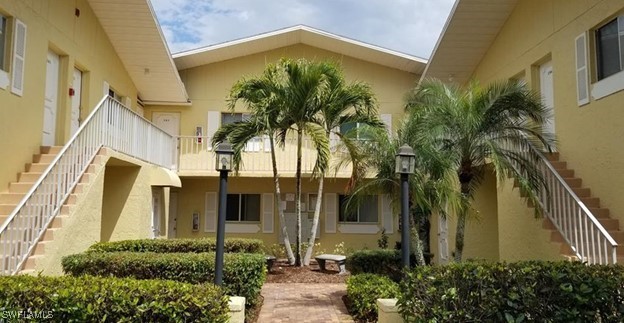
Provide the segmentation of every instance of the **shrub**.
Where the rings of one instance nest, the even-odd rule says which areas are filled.
[[[512,322],[529,321],[552,322],[624,322],[624,267],[610,266],[587,265],[577,262],[541,262],[533,261],[513,263],[462,263],[445,266],[428,266],[414,268],[401,283],[401,291],[399,303],[401,314],[409,321],[483,321]]]
[[[215,253],[163,253],[141,252],[88,252],[64,257],[62,261],[63,271],[74,276],[85,275],[128,277],[140,279],[161,279],[174,280],[193,284],[210,283],[214,281],[215,260]],[[263,255],[257,254],[224,254],[223,288],[226,294],[232,296],[244,296],[249,307],[255,305],[266,278],[266,261]]]
[[[124,251],[135,252],[150,252],[165,253],[188,252],[198,253],[216,251],[216,240],[212,238],[201,238],[199,239],[150,239],[128,240],[96,243],[89,248],[89,251],[118,252]],[[225,238],[224,249],[226,253],[263,253],[263,242],[257,239]]]
[[[152,280],[144,281],[131,279],[105,278],[88,276],[76,277],[67,276],[56,277],[6,276],[0,278],[0,318],[13,322],[26,321],[31,314],[30,320],[64,322],[94,322],[98,321],[119,322],[227,322],[228,307],[227,299],[217,286],[210,285],[194,285],[177,282]],[[23,310],[21,318],[16,317],[10,318],[9,315],[17,315]]]
[[[353,274],[357,274],[368,273],[387,276],[396,281],[400,280],[401,277],[402,265],[400,252],[396,250],[380,249],[375,250],[362,250],[356,251],[350,256],[347,259],[346,268]]]
[[[399,289],[398,284],[386,277],[372,274],[362,274],[349,277],[347,281],[347,295],[349,302],[349,310],[355,319],[369,321],[376,321],[377,317],[377,309],[376,300],[379,298],[396,298],[399,294]]]

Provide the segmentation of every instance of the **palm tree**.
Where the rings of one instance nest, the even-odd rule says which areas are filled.
[[[347,203],[347,209],[359,204],[362,198],[371,194],[386,194],[391,198],[394,209],[398,209],[400,201],[400,182],[395,171],[395,156],[400,146],[406,143],[413,147],[416,157],[416,170],[409,180],[410,193],[409,200],[411,217],[410,222],[413,228],[411,241],[414,245],[412,249],[416,256],[416,260],[419,265],[424,265],[423,242],[416,229],[422,218],[428,219],[434,211],[441,216],[446,216],[447,205],[451,210],[460,210],[462,200],[457,196],[455,188],[457,185],[455,173],[445,152],[436,148],[428,137],[420,135],[419,128],[420,119],[416,116],[407,116],[400,125],[399,130],[391,134],[386,131],[372,130],[369,135],[373,144],[364,146],[358,151],[360,163],[364,168],[375,170],[376,174],[373,178],[359,178],[351,189],[351,197]]]
[[[460,187],[461,196],[467,201],[471,201],[477,188],[484,178],[487,164],[491,165],[499,181],[509,178],[515,179],[521,191],[526,194],[528,200],[537,206],[539,191],[545,189],[544,180],[536,166],[536,161],[524,157],[518,150],[529,149],[530,145],[550,151],[554,142],[553,135],[544,131],[542,126],[548,116],[548,111],[541,102],[539,95],[529,89],[522,83],[515,81],[505,81],[491,84],[484,88],[474,81],[465,88],[446,84],[437,80],[424,80],[410,95],[407,108],[411,115],[418,119],[420,136],[427,137],[434,142],[434,146],[446,152],[452,161]],[[461,208],[457,221],[455,261],[461,261],[464,245],[465,226],[468,208]],[[536,206],[535,213],[538,217],[542,211]]]
[[[339,139],[345,150],[353,167],[352,180],[362,173],[358,163],[356,148],[361,142],[358,137],[356,126],[354,136],[341,133],[340,127],[346,125],[368,126],[382,128],[383,124],[378,117],[377,108],[372,89],[369,85],[361,82],[346,83],[341,69],[334,65],[327,73],[327,85],[319,99],[319,111],[312,121],[323,126],[325,137],[329,140],[333,134]],[[313,220],[306,252],[303,262],[305,266],[309,265],[312,256],[320,214],[324,180],[326,173],[319,173],[317,198]]]
[[[279,67],[271,63],[265,69],[262,75],[255,78],[243,79],[234,84],[229,94],[228,101],[228,106],[230,110],[234,109],[238,101],[244,102],[252,117],[245,121],[224,125],[218,129],[212,140],[214,145],[219,143],[228,138],[233,146],[235,171],[238,171],[242,163],[242,153],[248,142],[257,136],[267,136],[269,140],[274,183],[275,187],[274,196],[278,206],[281,205],[281,192],[275,152],[275,142],[276,134],[285,130],[279,122],[281,110],[275,95],[279,90]],[[291,264],[295,264],[295,259],[286,227],[283,208],[278,207],[280,229],[282,234],[288,260]],[[283,146],[284,142],[278,142]]]

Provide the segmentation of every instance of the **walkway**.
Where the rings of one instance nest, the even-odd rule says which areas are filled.
[[[265,299],[258,319],[258,323],[270,323],[299,322],[303,323],[346,322],[353,322],[342,300],[342,296],[346,294],[346,284],[318,284],[296,283],[266,283],[262,289],[262,295]]]

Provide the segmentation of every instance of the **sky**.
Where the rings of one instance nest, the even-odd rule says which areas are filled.
[[[207,46],[264,33],[301,24],[342,36],[422,58],[429,58],[455,0],[151,0],[153,6],[171,52],[175,53]]]

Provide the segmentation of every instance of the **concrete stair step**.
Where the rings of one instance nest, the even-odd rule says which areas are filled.
[[[0,193],[0,204],[18,204],[24,196],[24,194],[18,193]]]
[[[14,204],[0,204],[0,214],[6,215],[11,214],[16,207],[18,205]]]
[[[561,161],[552,161],[551,164],[556,170],[562,170],[567,168],[567,162]]]
[[[59,153],[62,150],[63,146],[41,146],[40,148],[40,152],[43,154],[51,154],[55,155]]]
[[[609,217],[610,213],[610,212],[608,208],[599,208],[591,207],[593,208],[589,208],[590,212],[597,218],[605,218]]]
[[[544,153],[544,155],[548,160],[552,162],[553,161],[559,161],[560,156],[559,152],[552,152],[550,153]]]
[[[588,208],[596,208],[600,207],[600,199],[595,197],[582,197],[581,200]]]
[[[36,268],[36,264],[39,259],[43,259],[44,256],[42,255],[31,255],[26,261],[23,267],[24,270],[28,270],[30,269],[34,270]]]
[[[570,177],[564,177],[564,181],[572,188],[580,188],[582,185],[582,179],[578,178]]]
[[[50,164],[40,163],[30,163],[26,165],[26,171],[29,172],[43,173],[47,168],[49,165]]]
[[[56,155],[50,154],[36,154],[34,155],[33,156],[33,162],[38,163],[45,163],[49,164],[55,159]]]
[[[566,178],[573,178],[574,176],[574,170],[570,169],[558,169],[557,171],[561,177]]]
[[[45,253],[46,246],[48,246],[50,245],[52,241],[40,241],[36,244],[35,249],[33,254],[36,255],[44,255]]]
[[[13,182],[9,184],[9,192],[12,193],[20,193],[24,194],[28,192],[32,187],[34,183],[27,183]]]
[[[18,182],[29,183],[34,183],[41,177],[42,173],[28,172],[23,172],[18,175]]]
[[[53,228],[56,229],[61,228],[63,227],[63,223],[68,220],[69,216],[64,214],[60,214],[62,215],[57,215],[52,221],[49,228]]]
[[[617,248],[620,249],[624,250],[624,231],[620,231],[619,230],[610,232],[609,233],[613,238],[613,239],[621,246]]]
[[[59,230],[61,230],[58,228],[48,228],[44,233],[43,238],[42,236],[42,241],[52,241],[54,238],[55,233]]]
[[[25,275],[36,276],[39,274],[33,269],[24,269],[19,272],[19,275]]]
[[[586,197],[591,197],[591,192],[589,188],[575,187],[572,188],[572,189],[575,194],[579,197],[581,198]]]
[[[618,231],[619,229],[619,220],[615,219],[607,218],[599,218],[598,220],[603,226],[607,231]]]

